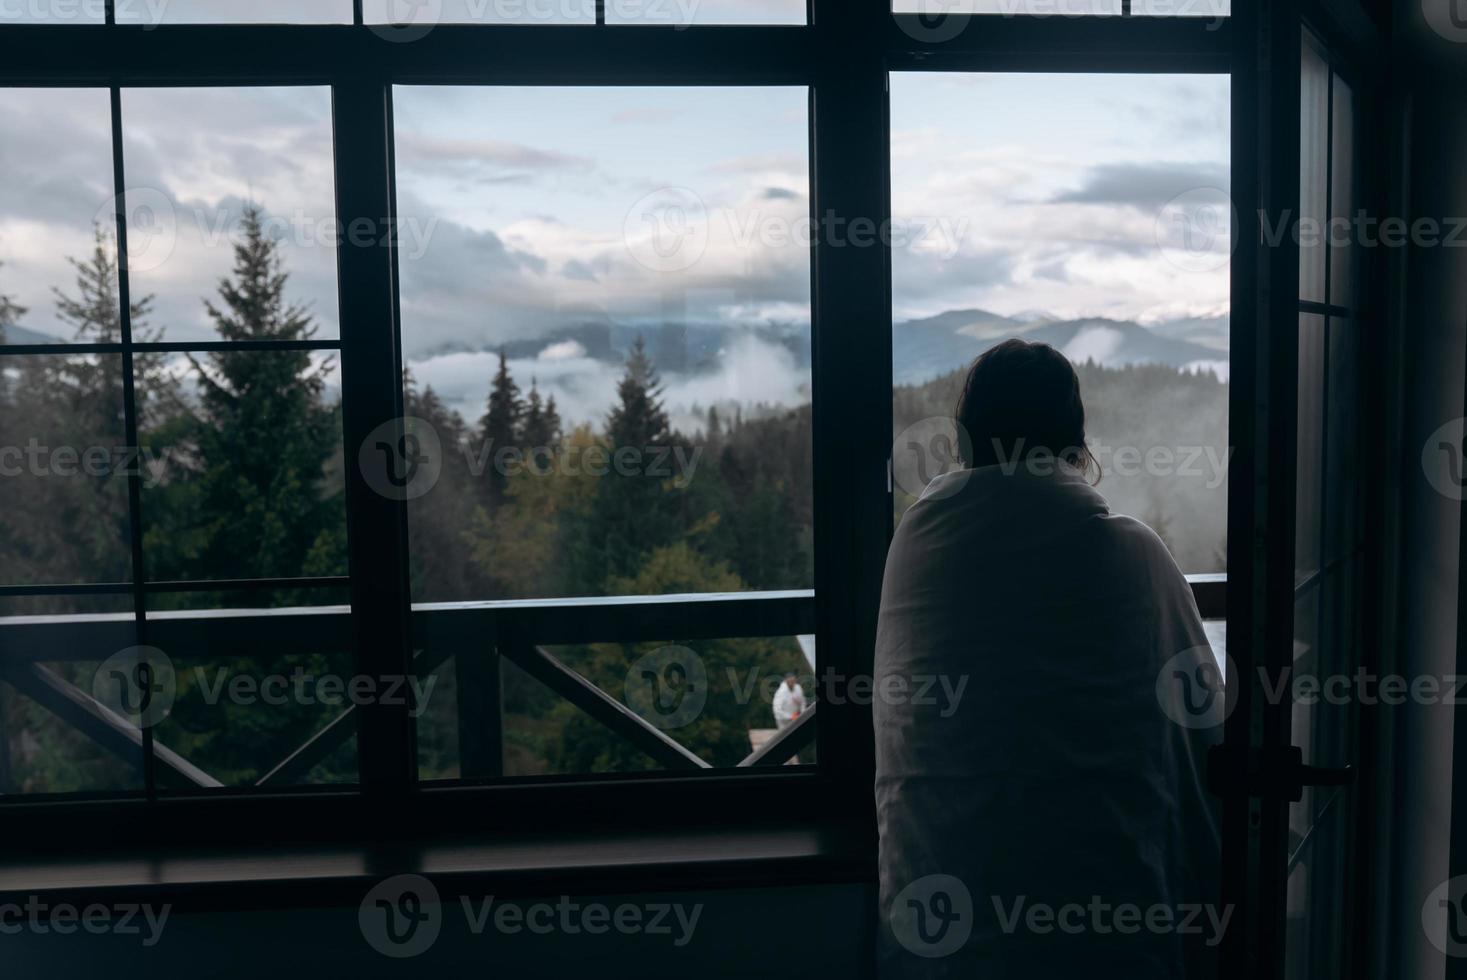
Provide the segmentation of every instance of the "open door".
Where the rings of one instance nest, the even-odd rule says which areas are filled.
[[[1361,592],[1364,540],[1359,477],[1362,377],[1355,229],[1356,109],[1353,89],[1320,40],[1302,26],[1296,3],[1240,10],[1238,68],[1235,72],[1235,184],[1242,236],[1234,264],[1234,360],[1251,362],[1252,370],[1234,370],[1233,430],[1237,435],[1232,476],[1229,601],[1229,708],[1224,741],[1210,759],[1209,781],[1223,800],[1223,902],[1233,907],[1232,926],[1224,937],[1223,976],[1296,979],[1351,976],[1354,817],[1353,764],[1360,726]]]

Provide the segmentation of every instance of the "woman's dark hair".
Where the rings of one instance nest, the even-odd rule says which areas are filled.
[[[968,372],[955,412],[965,464],[974,468],[1041,455],[1057,457],[1099,481],[1101,474],[1099,463],[1086,445],[1085,414],[1077,375],[1069,361],[1050,345],[1010,338],[977,357]]]

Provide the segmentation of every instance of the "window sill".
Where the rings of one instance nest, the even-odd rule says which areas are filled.
[[[38,896],[49,902],[169,902],[179,911],[356,905],[376,882],[396,874],[421,874],[433,881],[441,894],[600,894],[665,889],[871,882],[875,875],[876,841],[869,829],[843,825],[819,827],[770,824],[766,827],[475,839],[471,837],[413,845],[395,844],[329,845],[302,847],[175,849],[163,847],[132,848],[124,855],[80,854],[46,857],[29,855],[0,862],[0,896]]]

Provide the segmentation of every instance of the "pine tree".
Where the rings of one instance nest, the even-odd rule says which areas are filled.
[[[613,451],[621,447],[630,447],[640,450],[666,443],[670,435],[669,420],[660,400],[662,392],[659,376],[646,352],[644,338],[638,334],[628,359],[625,372],[618,386],[619,403],[612,411],[608,420],[607,434]]]
[[[517,385],[510,374],[505,353],[502,348],[499,353],[499,366],[492,383],[485,414],[480,421],[480,434],[484,442],[483,449],[489,464],[485,471],[484,485],[487,501],[493,509],[503,503],[507,476],[495,462],[500,450],[516,446],[521,432],[521,420],[524,409]]]
[[[521,426],[520,444],[528,451],[539,449],[553,449],[559,442],[561,425],[555,405],[553,395],[547,401],[543,401],[537,387],[537,381],[532,376],[532,384],[526,400]]]
[[[3,293],[0,293],[0,344],[7,344],[7,327],[18,324],[19,320],[28,310]],[[0,370],[0,410],[9,411],[8,398],[8,391],[9,385],[6,372]]]
[[[307,350],[215,352],[207,368],[191,357],[199,380],[204,419],[199,431],[204,539],[201,566],[222,577],[268,577],[301,575],[309,557],[314,573],[334,566],[337,573],[344,571],[344,554],[322,557],[321,548],[332,541],[338,552],[343,544],[340,487],[327,489],[324,469],[339,447],[339,412],[322,401],[329,361],[314,366]],[[316,330],[308,310],[285,300],[287,277],[276,244],[265,236],[258,206],[244,210],[241,241],[235,245],[233,277],[219,281],[220,307],[206,300],[205,307],[224,340],[300,341],[312,337]]]
[[[596,492],[582,528],[567,537],[571,560],[567,563],[572,579],[567,588],[597,594],[616,587],[615,583],[634,582],[648,554],[681,538],[683,522],[679,513],[679,493],[645,469],[659,447],[669,446],[673,440],[667,415],[660,401],[661,390],[658,376],[639,335],[628,357],[625,371],[618,387],[618,401],[609,414],[604,440],[612,463],[607,474],[597,481]],[[640,466],[629,472],[616,462],[619,452],[635,453]]]
[[[94,226],[93,252],[84,260],[73,257],[66,259],[76,272],[75,296],[53,287],[59,318],[73,328],[73,340],[86,343],[115,344],[122,341],[121,304],[119,294],[119,274],[112,238],[99,223]],[[114,357],[94,358],[67,358],[60,367],[62,383],[69,387],[85,414],[87,423],[98,426],[97,433],[122,436],[123,380]],[[152,398],[165,396],[161,354],[134,355],[135,387],[140,407]],[[149,295],[130,302],[129,321],[132,340],[138,344],[160,340],[161,330],[148,327],[146,320],[151,311],[153,297]]]
[[[20,318],[27,312],[26,308],[22,307],[11,298],[3,293],[0,293],[0,343],[6,343],[6,326],[17,325]],[[3,384],[3,379],[0,379],[0,384]],[[4,263],[0,263],[1,268]]]
[[[68,296],[59,289],[53,289],[61,319],[74,327],[74,339],[79,342],[96,343],[120,343],[122,339],[119,292],[119,273],[110,237],[99,223],[94,228],[93,252],[85,261],[70,256],[67,261],[76,272],[77,296]],[[130,318],[135,341],[154,340],[156,336],[138,332],[151,306],[151,296],[131,303]]]
[[[548,435],[552,445],[559,444],[563,434],[563,424],[558,412],[553,393],[548,398],[545,405],[542,423],[545,431]]]
[[[532,376],[530,390],[525,400],[520,422],[520,432],[517,438],[519,443],[528,449],[545,444],[541,441],[543,418],[543,404],[538,390],[536,377]]]
[[[127,482],[119,475],[107,473],[60,478],[21,478],[9,486],[4,528],[0,530],[0,549],[12,565],[39,581],[73,581],[126,578],[130,573],[130,553],[126,546]],[[13,392],[6,392],[0,436],[4,444],[23,445],[32,438],[44,445],[116,450],[126,444],[121,360],[117,356],[21,358]],[[117,266],[109,238],[98,224],[94,230],[94,249],[86,259],[68,258],[77,278],[73,296],[54,289],[61,319],[72,327],[76,341],[114,344],[122,338]],[[156,357],[138,357],[138,404],[143,404],[157,367]],[[156,338],[144,323],[151,301],[146,297],[131,305],[135,336],[145,340]],[[21,312],[16,303],[0,299],[0,320],[12,322]]]
[[[480,503],[465,451],[469,434],[460,415],[444,404],[431,385],[420,391],[410,375],[406,377],[404,388],[405,415],[426,421],[439,436],[443,454],[439,476],[432,492],[407,502],[408,511],[412,590],[414,598],[425,602],[487,598],[492,585],[473,560],[470,532]]]

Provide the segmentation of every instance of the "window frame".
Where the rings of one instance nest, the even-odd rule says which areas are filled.
[[[399,84],[568,85],[802,85],[809,90],[811,214],[890,216],[887,73],[902,70],[1161,73],[1235,73],[1231,20],[1188,17],[972,15],[955,38],[926,42],[919,14],[891,14],[888,0],[810,0],[807,25],[661,27],[624,25],[441,25],[413,43],[393,43],[364,25],[358,0],[355,25],[165,25],[1,25],[0,86],[99,86],[112,89],[115,180],[123,188],[118,92],[135,86],[331,85],[338,222],[369,222],[376,242],[395,216],[391,88]],[[874,752],[869,708],[849,700],[822,705],[817,734],[819,766],[751,772],[722,770],[436,786],[417,783],[414,724],[405,707],[374,705],[362,712],[358,740],[361,780],[357,788],[159,797],[151,782],[142,799],[19,799],[0,803],[0,822],[32,832],[34,841],[63,846],[105,819],[121,841],[187,844],[341,840],[343,826],[353,838],[412,841],[430,833],[612,830],[738,822],[875,829],[871,792]],[[869,397],[891,387],[890,254],[885,246],[846,250],[816,243],[811,263],[815,587],[809,599],[824,670],[846,677],[870,675],[882,570],[892,524],[888,464],[892,434],[889,399]],[[344,442],[349,454],[377,426],[403,415],[396,250],[343,243],[337,251],[340,336],[341,363]],[[357,467],[348,467],[346,489],[352,625],[358,672],[380,676],[406,673],[415,632],[407,582],[407,506],[371,493]],[[1227,581],[1214,576],[1193,584],[1208,617],[1226,614]],[[696,625],[697,606],[666,602],[664,614]],[[140,530],[134,531],[134,580],[142,574]],[[125,241],[121,240],[122,303],[127,309]],[[134,581],[135,608],[143,609],[144,585]],[[1234,101],[1234,131],[1249,108]]]

